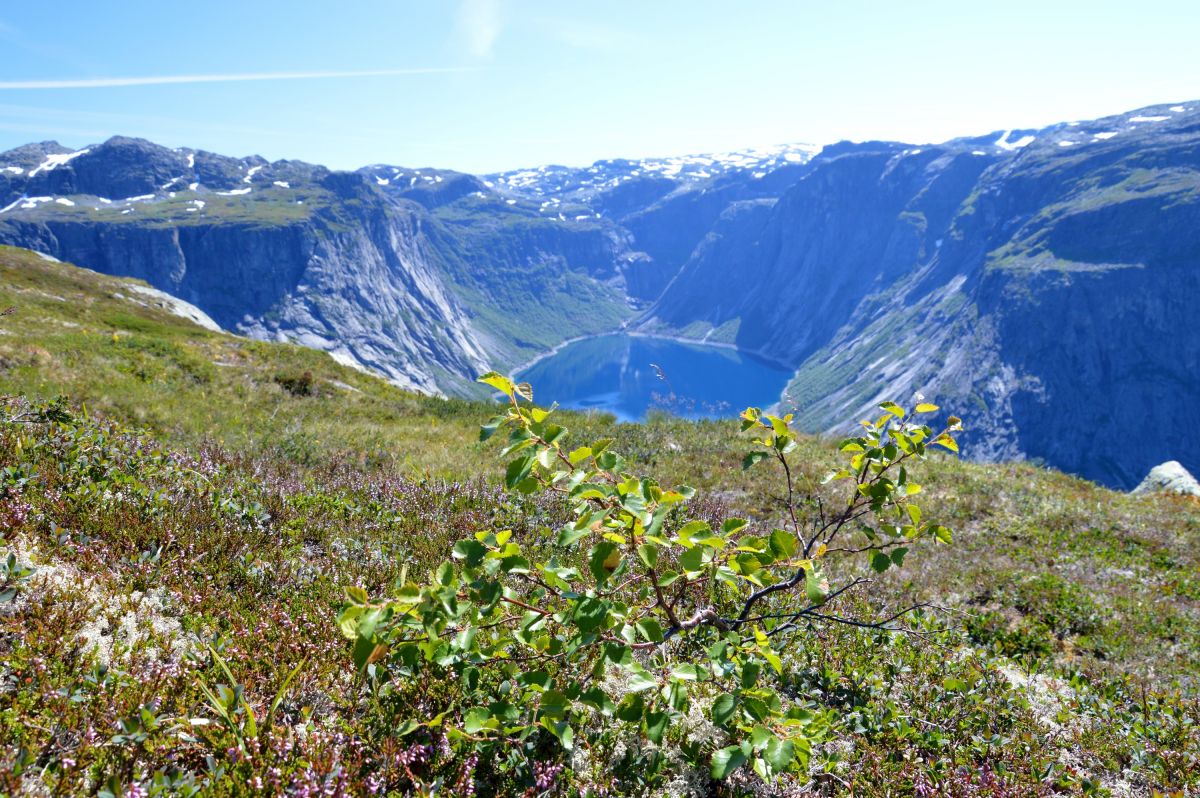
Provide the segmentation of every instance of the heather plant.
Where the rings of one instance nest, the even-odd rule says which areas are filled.
[[[481,441],[505,433],[505,486],[520,493],[556,495],[570,508],[569,518],[551,539],[520,539],[507,529],[485,529],[455,543],[450,557],[422,584],[403,575],[390,595],[374,598],[352,586],[339,624],[354,644],[353,657],[378,700],[399,705],[400,734],[444,735],[451,744],[493,762],[526,751],[536,787],[547,779],[546,748],[570,754],[622,735],[647,745],[638,760],[623,763],[650,774],[664,765],[659,746],[673,741],[689,766],[701,765],[718,781],[747,766],[764,781],[807,767],[811,747],[829,721],[824,713],[806,708],[783,691],[793,639],[830,624],[880,631],[902,630],[921,605],[908,605],[884,617],[861,618],[845,610],[847,599],[873,575],[903,566],[911,544],[924,538],[950,544],[951,530],[928,519],[915,498],[922,490],[909,471],[936,445],[956,452],[957,417],[938,433],[921,420],[939,409],[923,402],[911,411],[891,402],[838,446],[844,461],[825,480],[846,487],[836,507],[798,496],[790,457],[797,447],[791,419],[748,408],[740,416],[754,448],[743,459],[746,470],[768,460],[778,464],[784,486],[782,524],[776,526],[733,517],[715,525],[688,514],[691,487],[667,487],[634,472],[606,438],[572,447],[552,411],[534,406],[531,387],[491,371],[479,380],[505,395],[508,409],[481,426]],[[455,684],[441,704],[423,699],[405,716],[414,685]],[[699,717],[712,731],[701,738],[687,733]]]

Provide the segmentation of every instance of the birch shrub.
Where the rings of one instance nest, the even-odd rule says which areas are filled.
[[[476,761],[509,762],[516,752],[569,754],[611,732],[646,743],[651,752],[673,739],[686,762],[721,781],[746,766],[767,782],[789,771],[804,772],[821,717],[781,693],[788,647],[826,623],[893,630],[916,605],[882,618],[853,617],[844,610],[848,598],[874,574],[902,567],[912,542],[925,538],[950,544],[951,531],[927,517],[917,500],[922,490],[911,470],[935,445],[957,452],[955,417],[939,432],[925,423],[939,408],[919,403],[912,411],[890,402],[839,445],[843,465],[825,478],[845,490],[835,507],[797,494],[789,458],[797,446],[791,419],[748,408],[740,420],[753,445],[742,466],[776,465],[782,485],[784,523],[776,527],[734,517],[717,526],[688,517],[692,488],[663,486],[631,469],[607,438],[569,446],[567,429],[555,422],[553,411],[534,406],[531,386],[492,372],[479,379],[507,396],[507,409],[481,427],[481,440],[504,437],[505,485],[523,494],[551,493],[570,505],[570,520],[549,540],[518,540],[507,529],[482,530],[459,542],[427,582],[402,577],[388,596],[370,596],[361,588],[349,587],[340,627],[353,644],[353,657],[376,701],[392,703],[400,734],[441,740]],[[677,732],[681,725],[698,714],[710,721],[716,733],[700,743]],[[442,685],[437,697],[412,701],[413,685]],[[661,768],[662,757],[649,756],[638,767]]]

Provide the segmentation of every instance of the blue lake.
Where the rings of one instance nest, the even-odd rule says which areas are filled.
[[[665,339],[615,334],[574,342],[518,374],[520,379],[532,383],[537,403],[546,406],[554,402],[568,409],[604,411],[623,421],[642,421],[648,411],[657,409],[688,418],[734,417],[749,405],[764,407],[776,404],[792,373],[777,364],[724,347],[688,344]]]

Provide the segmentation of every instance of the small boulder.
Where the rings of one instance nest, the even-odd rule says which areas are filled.
[[[1178,461],[1169,461],[1153,468],[1139,486],[1132,491],[1133,494],[1141,494],[1167,492],[1200,497],[1200,484]]]

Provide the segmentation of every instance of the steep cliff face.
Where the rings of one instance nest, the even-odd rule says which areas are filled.
[[[642,323],[648,329],[676,329],[715,334],[746,349],[758,351],[795,364],[826,342],[849,318],[865,296],[887,287],[926,259],[937,246],[951,212],[970,192],[975,182],[995,157],[972,154],[968,145],[915,150],[889,144],[870,144],[832,149],[815,160],[811,169],[773,208],[768,218],[755,220],[722,236],[691,258]]]
[[[140,278],[165,291],[201,307],[223,327],[234,331],[246,316],[255,317],[268,312],[297,286],[315,247],[309,222],[270,227],[246,224],[208,224],[179,227],[124,224],[105,225],[66,219],[37,220],[14,220],[3,223],[7,240],[22,240],[27,247],[106,273]]]
[[[942,242],[887,286],[856,303],[838,329],[804,359],[786,397],[810,428],[833,429],[838,420],[861,414],[884,396],[907,397],[918,391],[972,419],[965,441],[972,455],[983,460],[1028,457],[1116,486],[1131,487],[1155,464],[1174,458],[1195,469],[1197,457],[1176,432],[1178,420],[1193,415],[1200,392],[1200,335],[1191,320],[1200,290],[1200,171],[1197,114],[1182,105],[1048,130],[1016,155],[991,164],[936,234]]]
[[[181,227],[98,224],[72,221],[9,222],[4,229],[8,240],[21,240],[34,249],[102,272],[136,277],[204,309],[223,328],[262,338],[299,343],[334,352],[340,359],[369,366],[406,386],[437,393],[442,389],[429,364],[439,364],[452,373],[469,373],[486,366],[488,360],[463,312],[432,267],[412,216],[395,211],[361,219],[358,226],[347,230],[318,215],[303,222],[274,226],[239,224],[204,224]]]

